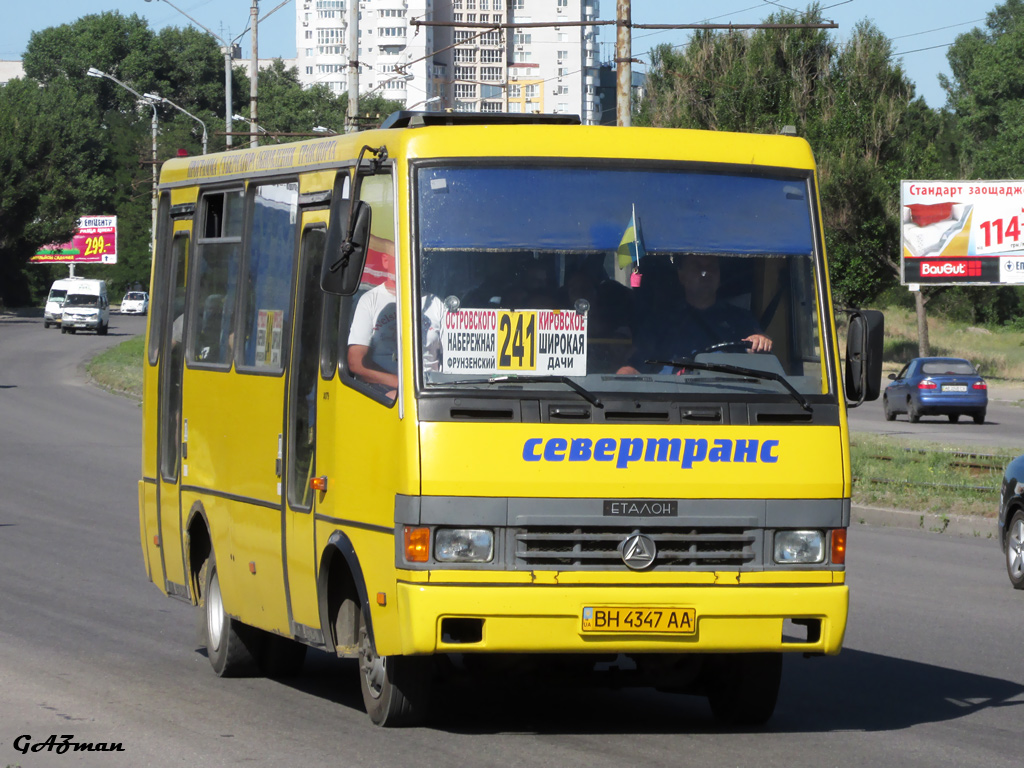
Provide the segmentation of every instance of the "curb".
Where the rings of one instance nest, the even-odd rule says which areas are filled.
[[[945,515],[861,506],[852,506],[851,511],[851,527],[855,525],[865,525],[875,527],[889,527],[938,533],[961,537],[978,538],[996,538],[998,522],[994,519],[975,516],[955,515]]]

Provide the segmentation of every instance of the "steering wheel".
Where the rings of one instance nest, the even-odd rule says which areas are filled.
[[[710,353],[728,351],[745,351],[752,348],[752,342],[744,339],[723,342],[711,345],[699,350],[696,354]]]

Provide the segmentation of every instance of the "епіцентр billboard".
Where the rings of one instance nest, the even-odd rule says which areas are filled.
[[[117,264],[117,216],[88,216],[80,218],[71,242],[63,244],[51,244],[39,249],[35,255],[30,258],[30,263],[56,264]]]

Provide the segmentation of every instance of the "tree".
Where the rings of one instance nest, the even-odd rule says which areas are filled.
[[[960,151],[940,153],[940,158],[925,157],[923,165],[928,170],[914,178],[1006,179],[1021,178],[1024,168],[1024,86],[1017,74],[1024,65],[1024,1],[1007,0],[988,13],[984,27],[959,35],[947,53],[952,76],[939,75],[940,81],[947,95],[947,110],[942,117],[944,135],[952,138]],[[927,299],[944,313],[966,322],[1011,323],[1024,314],[1024,291],[1017,287],[979,287],[955,286],[930,290]],[[942,163],[942,154],[955,156],[955,163]],[[941,136],[935,144],[939,147],[945,146]]]
[[[682,53],[663,45],[653,51],[647,96],[638,111],[636,124],[773,133],[789,123],[812,144],[817,159],[826,241],[830,258],[833,288],[841,302],[858,303],[869,300],[892,281],[899,269],[899,179],[912,177],[913,160],[934,151],[927,137],[927,126],[938,121],[922,100],[914,100],[914,88],[898,63],[893,61],[891,42],[871,23],[861,22],[847,41],[839,46],[824,29],[759,30],[746,34],[735,32],[697,34]],[[815,2],[803,15],[787,12],[772,15],[768,21],[783,23],[820,23],[820,6]]]
[[[0,294],[6,304],[19,305],[38,298],[62,268],[27,265],[28,257],[46,243],[68,241],[79,216],[91,214],[118,215],[118,264],[78,267],[76,273],[107,279],[114,292],[138,282],[148,283],[151,255],[152,146],[151,142],[152,106],[109,79],[87,77],[89,67],[101,70],[140,94],[154,92],[174,102],[205,122],[212,152],[224,147],[224,79],[224,60],[213,37],[190,28],[165,28],[155,35],[140,16],[111,12],[84,16],[74,22],[33,33],[23,59],[27,77],[0,90]],[[295,71],[279,62],[259,73],[261,126],[283,133],[308,133],[318,124],[341,131],[348,101],[323,86],[302,89]],[[191,118],[167,106],[158,105],[157,163],[176,155],[181,148],[192,155],[201,152],[202,128]],[[233,113],[248,104],[249,82],[242,67],[233,68]],[[364,115],[385,115],[401,107],[376,95],[359,103]]]
[[[135,81],[147,89],[151,82],[141,82],[141,78],[155,70],[156,62],[152,32],[144,19],[135,14],[126,17],[116,11],[85,16],[72,23],[46,29],[32,33],[22,62],[27,76],[46,83],[65,78],[74,82],[83,77],[89,68],[94,67],[124,80]],[[106,97],[123,103],[123,97],[111,91]]]
[[[7,305],[20,305],[28,298],[31,274],[23,271],[29,258],[44,243],[68,241],[80,214],[101,205],[104,199],[103,171],[109,160],[108,148],[94,130],[98,112],[94,94],[74,87],[65,79],[45,86],[35,79],[15,79],[0,91],[0,296]]]
[[[267,68],[259,71],[259,125],[270,132],[309,134],[314,126],[323,126],[338,132],[343,130],[348,102],[347,93],[336,97],[326,85],[318,84],[304,89],[299,81],[296,67],[286,68],[281,60],[277,59]],[[359,97],[359,113],[368,125],[380,121],[392,112],[402,109],[401,103],[383,98],[378,93],[367,97]],[[304,137],[280,137],[281,141],[300,140]]]
[[[966,141],[967,178],[1020,178],[1024,170],[1024,83],[1018,75],[1024,65],[1024,0],[1007,0],[987,15],[985,30],[977,28],[958,37],[947,53],[952,77],[940,76],[940,81],[947,94],[948,105],[958,116]]]

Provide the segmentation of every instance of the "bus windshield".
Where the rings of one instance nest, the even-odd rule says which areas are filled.
[[[568,377],[589,391],[753,394],[797,392],[810,396],[831,393],[835,386],[822,367],[824,280],[812,207],[814,195],[809,172],[746,169],[742,172],[679,167],[482,165],[478,163],[419,167],[416,178],[421,379],[424,387],[485,388],[496,380],[550,388],[553,377]],[[750,376],[719,370],[723,365],[749,370]]]

